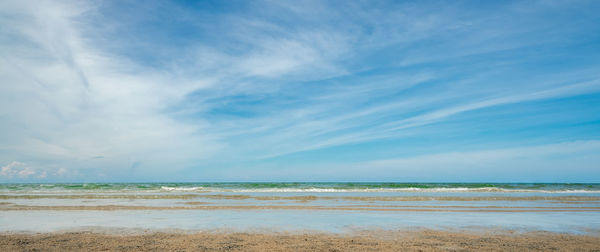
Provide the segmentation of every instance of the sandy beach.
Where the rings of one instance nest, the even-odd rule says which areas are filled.
[[[543,232],[515,233],[509,232],[485,232],[481,233],[437,231],[433,230],[420,230],[418,231],[372,231],[355,234],[340,235],[319,233],[250,233],[216,232],[184,233],[160,233],[124,235],[84,232],[29,234],[0,234],[0,251],[6,251],[195,251],[596,251],[600,250],[600,236],[562,234]]]

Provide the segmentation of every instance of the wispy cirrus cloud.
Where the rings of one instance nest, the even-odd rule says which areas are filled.
[[[232,172],[242,165],[250,175],[270,162],[304,154],[307,166],[334,161],[328,153],[341,154],[347,148],[364,148],[362,159],[371,160],[404,155],[424,155],[432,151],[410,152],[417,139],[432,139],[442,149],[452,149],[464,141],[470,141],[468,148],[500,145],[499,137],[480,129],[483,125],[516,146],[528,141],[545,144],[567,141],[592,140],[598,138],[594,98],[600,92],[597,36],[590,32],[598,24],[593,10],[599,7],[592,1],[553,5],[542,2],[531,5],[517,2],[479,3],[389,2],[374,4],[352,2],[342,6],[328,1],[225,3],[148,3],[44,1],[34,3],[7,1],[0,4],[0,82],[0,163],[9,164],[15,160],[37,167],[64,167],[81,172],[82,178],[102,174],[105,180],[176,178],[204,178],[218,169]],[[379,141],[393,142],[391,151],[374,151],[370,144]],[[544,136],[537,136],[535,126],[552,131]],[[517,126],[510,121],[523,122]]]
[[[2,21],[8,28],[3,31],[4,35],[17,41],[3,40],[3,51],[1,60],[2,92],[1,110],[4,121],[2,128],[2,159],[16,158],[34,163],[54,163],[82,167],[101,167],[105,169],[120,169],[109,167],[126,165],[140,159],[145,160],[147,169],[152,170],[181,159],[202,158],[218,147],[218,144],[201,144],[211,142],[210,137],[195,134],[199,125],[190,126],[176,121],[161,113],[163,107],[182,94],[166,85],[173,78],[168,74],[157,73],[138,64],[132,64],[128,59],[95,49],[83,34],[89,27],[75,20],[81,16],[94,11],[94,5],[75,3],[43,1],[39,3],[7,2],[3,4]],[[95,161],[91,158],[99,155],[110,157],[110,160]],[[148,155],[153,152],[161,154]]]

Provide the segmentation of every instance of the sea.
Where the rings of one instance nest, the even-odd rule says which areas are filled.
[[[343,233],[373,230],[412,230],[416,229],[469,230],[507,230],[513,232],[526,232],[537,231],[585,234],[589,233],[600,234],[600,184],[556,183],[333,183],[326,182],[261,183],[108,183],[0,184],[0,232],[49,232],[82,231],[133,232],[164,231],[189,232],[201,231],[272,232],[322,232]]]

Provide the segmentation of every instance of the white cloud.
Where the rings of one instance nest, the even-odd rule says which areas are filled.
[[[21,179],[29,179],[34,178],[43,179],[47,177],[47,171],[39,171],[32,167],[24,163],[16,161],[13,161],[8,164],[0,168],[0,179],[14,179],[12,178]]]
[[[67,174],[68,171],[64,167],[60,167],[56,172],[56,173],[58,176],[62,176],[66,174]]]
[[[0,41],[0,161],[20,160],[37,169],[20,171],[25,176],[87,176],[102,174],[108,181],[114,173],[124,177],[155,172],[162,174],[224,160],[247,161],[334,146],[403,137],[415,133],[419,127],[444,121],[462,113],[508,104],[564,97],[600,91],[596,65],[587,65],[586,71],[568,69],[549,75],[536,72],[502,83],[494,79],[526,62],[503,52],[556,41],[545,35],[545,24],[520,25],[523,17],[514,14],[510,8],[500,8],[493,14],[463,9],[461,4],[440,9],[434,4],[390,3],[383,8],[357,3],[337,7],[322,1],[297,3],[257,2],[252,4],[256,11],[198,15],[195,11],[160,3],[159,11],[175,9],[190,30],[189,44],[178,41],[151,41],[156,34],[137,34],[138,28],[148,24],[138,20],[129,34],[112,34],[130,21],[104,19],[97,4],[78,1],[1,1],[0,6],[0,36],[7,38]],[[499,51],[504,57],[469,61],[466,57],[485,55]],[[146,20],[148,13],[141,12],[126,18]],[[195,27],[203,34],[195,39]]]
[[[24,167],[23,169],[18,172],[18,176],[21,177],[28,177],[36,174],[36,172],[32,169],[29,167]]]
[[[67,178],[76,178],[79,174],[75,171],[71,173],[66,169],[62,167],[57,168],[52,166],[33,166],[29,164],[17,161],[13,161],[0,168],[0,179],[9,181],[12,179],[24,180],[37,179],[50,179],[59,180]]]
[[[387,130],[395,130],[419,126],[431,123],[457,114],[479,109],[496,106],[531,101],[570,96],[580,94],[592,93],[600,91],[600,80],[595,80],[587,81],[533,92],[489,99],[483,101],[479,101],[467,104],[438,110],[402,120],[385,125],[384,127],[391,127]]]
[[[12,177],[17,174],[21,171],[24,165],[25,164],[15,161],[13,161],[5,166],[3,166],[0,170],[0,176],[5,177]]]
[[[206,84],[198,81],[183,81],[173,84],[174,76],[169,73],[157,73],[118,56],[92,48],[95,42],[83,36],[84,31],[92,28],[76,19],[94,10],[93,6],[76,2],[64,2],[42,1],[36,2],[4,1],[0,13],[5,14],[1,22],[5,30],[3,35],[20,41],[16,44],[4,39],[1,45],[2,51],[0,62],[0,114],[5,118],[2,126],[3,152],[0,156],[0,160],[14,159],[25,152],[26,158],[51,160],[58,162],[84,163],[81,168],[106,165],[120,167],[128,165],[131,158],[142,158],[147,169],[157,169],[182,160],[203,159],[220,147],[214,140],[201,134],[202,123],[191,125],[179,122],[166,116],[163,111],[169,105],[190,91]],[[109,157],[110,162],[83,162],[98,155]],[[21,175],[32,176],[32,170],[22,170]]]

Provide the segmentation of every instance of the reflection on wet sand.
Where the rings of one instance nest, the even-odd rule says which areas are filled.
[[[600,207],[541,207],[537,206],[529,207],[487,206],[389,206],[375,205],[331,206],[307,205],[200,205],[204,203],[190,202],[188,204],[197,206],[143,206],[121,205],[90,205],[68,206],[25,205],[4,204],[0,207],[0,211],[16,211],[39,210],[51,210],[55,211],[60,210],[96,210],[105,211],[128,210],[326,210],[373,211],[413,211],[432,212],[436,211],[443,212],[595,212],[600,211]]]
[[[363,201],[559,201],[561,202],[596,201],[600,202],[600,197],[596,196],[529,196],[525,197],[513,196],[476,196],[474,197],[466,196],[392,196],[388,197],[384,196],[317,196],[313,195],[297,196],[257,196],[237,194],[212,194],[208,195],[204,194],[77,194],[69,195],[49,194],[45,195],[35,194],[6,194],[0,196],[0,200],[19,199],[191,199],[202,198],[220,200],[286,200],[303,201],[326,200]]]

